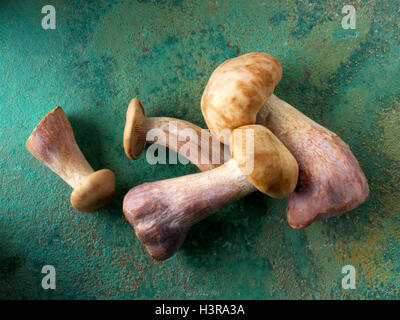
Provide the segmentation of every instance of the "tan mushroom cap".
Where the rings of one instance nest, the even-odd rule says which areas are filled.
[[[229,141],[229,131],[244,125],[254,124],[256,121],[256,114],[272,94],[275,87],[281,79],[282,75],[282,69],[278,60],[269,54],[260,52],[252,52],[228,60],[222,63],[212,74],[203,93],[201,101],[201,106],[202,112],[208,127],[213,135],[218,138],[221,142],[226,143]]]
[[[73,192],[71,194],[71,203],[74,208],[80,211],[87,212],[92,212],[97,211],[107,205],[111,200],[114,194],[115,190],[115,176],[113,172],[107,169],[103,169],[90,174],[87,178],[77,185]]]
[[[270,130],[263,126],[259,125],[247,125],[233,130],[230,140],[230,144],[232,156],[236,161],[242,172],[251,183],[260,191],[274,198],[280,198],[285,197],[294,191],[297,184],[299,170],[297,162],[295,158],[285,146]]]
[[[131,100],[128,106],[126,116],[126,121],[124,131],[123,143],[125,152],[128,157],[133,160],[138,160],[146,145],[145,133],[143,129],[143,125],[146,119],[145,111],[140,99],[135,98]]]

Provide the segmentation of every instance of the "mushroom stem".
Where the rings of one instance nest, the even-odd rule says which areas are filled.
[[[146,143],[156,143],[184,156],[202,171],[214,169],[230,159],[229,149],[212,136],[208,131],[197,126],[187,121],[175,118],[165,117],[146,117],[144,107],[139,98],[132,99],[128,107],[124,132],[124,147],[126,155],[131,159],[135,160],[139,158],[143,151]]]
[[[369,189],[367,180],[357,160],[346,143],[341,140],[338,136],[309,118],[289,104],[274,95],[272,95],[257,114],[257,122],[267,127],[282,141],[295,157],[298,162],[300,171],[298,184],[296,190],[288,197],[287,214],[288,224],[293,228],[297,229],[306,227],[316,219],[339,215],[355,208],[365,201],[369,195]]]
[[[56,107],[44,117],[31,134],[25,146],[31,154],[64,180],[69,185],[74,188],[88,176],[94,172],[94,171],[82,153],[75,140],[72,128],[64,112],[61,107]]]
[[[166,147],[173,151],[186,157],[192,163],[198,167],[202,171],[210,170],[218,167],[231,158],[228,147],[217,140],[205,129],[203,129],[187,121],[174,118],[162,117],[153,117],[145,119],[144,130],[147,134],[151,130],[161,130],[163,134],[156,135],[156,140],[150,135],[146,135],[146,143],[156,143]]]
[[[100,170],[95,172],[85,158],[76,142],[71,125],[61,107],[57,107],[50,112],[46,116],[37,126],[27,140],[26,147],[31,154],[55,173],[74,189],[71,195],[71,203],[74,208],[80,211],[91,212],[99,210],[110,202],[114,193],[115,187],[115,175],[110,170],[106,169]]]
[[[163,260],[173,255],[179,248],[183,242],[190,227],[226,205],[247,195],[256,189],[246,178],[235,161],[232,159],[219,167],[208,171],[165,180],[142,184],[131,189],[124,198],[123,211],[127,219],[135,229],[136,235],[147,248],[152,257],[158,260]]]

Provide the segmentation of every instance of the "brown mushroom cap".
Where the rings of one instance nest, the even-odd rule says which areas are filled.
[[[77,186],[71,194],[71,203],[74,208],[80,211],[87,212],[93,212],[98,210],[102,208],[110,202],[114,194],[115,190],[115,176],[113,172],[107,169],[102,169],[91,174]]]
[[[212,74],[203,93],[201,101],[201,106],[202,112],[208,127],[213,135],[217,137],[221,142],[225,143],[229,141],[229,132],[222,130],[227,129],[232,130],[241,126],[255,123],[257,113],[271,95],[275,87],[281,79],[282,75],[282,69],[278,60],[272,56],[268,54],[260,52],[252,52],[241,56],[230,59],[221,64]]]
[[[125,152],[128,157],[133,160],[138,160],[145,147],[146,143],[145,135],[145,130],[143,130],[143,125],[146,119],[145,111],[140,99],[136,98],[131,100],[128,106],[126,116],[126,121],[124,131],[123,143]]]
[[[230,144],[232,156],[236,161],[238,166],[249,181],[260,191],[274,198],[280,198],[285,197],[294,191],[297,183],[299,170],[297,161],[285,146],[270,130],[263,126],[259,125],[247,125],[233,130],[230,140]],[[252,149],[248,147],[249,143],[253,145]]]

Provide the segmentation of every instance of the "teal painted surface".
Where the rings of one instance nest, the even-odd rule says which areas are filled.
[[[246,299],[327,298],[344,299],[399,298],[400,268],[400,200],[399,196],[400,161],[400,18],[398,1],[355,1],[357,30],[343,30],[341,25],[343,1],[187,1],[97,1],[91,4],[83,1],[0,1],[0,298],[77,299],[242,298]],[[367,203],[340,218],[318,222],[304,230],[293,231],[286,225],[285,200],[274,200],[257,193],[233,204],[193,228],[183,247],[176,256],[162,263],[155,262],[146,253],[121,211],[122,196],[134,185],[198,171],[193,165],[150,166],[143,158],[133,163],[124,156],[122,138],[126,106],[132,97],[141,97],[150,116],[174,116],[204,126],[199,105],[201,94],[211,72],[224,60],[251,51],[266,51],[278,57],[284,69],[283,79],[276,89],[277,94],[320,123],[339,134],[350,146],[369,179],[371,196]],[[82,151],[95,169],[110,168],[117,175],[117,192],[111,206],[95,214],[76,213],[69,204],[70,187],[32,157],[25,148],[26,140],[37,123],[58,104],[63,107],[71,122]],[[46,291],[41,288],[41,267],[46,264],[55,265],[57,273],[57,289]],[[41,28],[41,7],[53,3],[57,11],[57,29],[46,31]],[[345,291],[341,287],[341,267],[350,263],[357,269],[357,289]]]

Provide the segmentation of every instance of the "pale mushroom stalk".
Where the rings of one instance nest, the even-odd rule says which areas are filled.
[[[187,121],[175,118],[167,117],[146,117],[145,110],[140,99],[134,97],[129,104],[126,115],[126,121],[124,131],[124,149],[127,156],[133,160],[139,159],[144,150],[146,143],[156,143],[172,150],[186,157],[189,161],[197,166],[202,171],[210,170],[219,166],[230,159],[229,150],[211,135],[208,131],[197,126]]]
[[[133,226],[138,237],[146,247],[151,256],[157,260],[163,260],[173,255],[179,248],[183,242],[190,227],[201,220],[216,212],[226,205],[241,198],[258,189],[264,193],[277,198],[285,197],[293,191],[296,185],[298,176],[298,167],[295,159],[281,142],[265,127],[258,125],[252,125],[239,128],[233,131],[231,138],[232,159],[219,167],[205,172],[165,180],[142,184],[131,189],[124,198],[123,211],[127,219]],[[249,129],[254,130],[254,151],[243,150],[243,137],[242,132]],[[250,171],[245,165],[254,160],[254,167]]]
[[[300,172],[298,185],[294,193],[289,196],[287,207],[287,214],[288,224],[295,229],[304,228],[318,218],[325,218],[342,214],[355,208],[365,201],[369,195],[369,189],[367,180],[357,160],[346,143],[341,140],[339,136],[325,128],[309,118],[286,102],[272,94],[257,115],[257,122],[267,127],[282,141],[295,157],[299,164]]]
[[[190,227],[229,204],[247,195],[255,190],[254,186],[245,178],[234,160],[232,159],[226,163],[214,169],[208,171],[165,180],[146,183],[132,188],[125,197],[123,205],[126,218],[134,228],[138,238],[146,247],[151,256],[157,260],[167,259],[177,251],[183,242]]]
[[[76,142],[71,125],[61,107],[57,107],[50,112],[46,116],[37,126],[32,133],[26,143],[26,147],[31,154],[55,173],[74,189],[71,195],[71,203],[74,208],[80,211],[91,212],[101,209],[111,201],[115,190],[115,176],[113,172],[107,169],[103,169],[95,172],[82,153]]]
[[[240,126],[256,123],[262,124],[269,128],[288,148],[292,152],[299,164],[300,170],[299,182],[295,192],[289,198],[287,209],[288,224],[295,229],[304,228],[317,219],[341,214],[355,208],[364,202],[369,197],[369,189],[367,179],[350,149],[338,136],[310,119],[290,105],[272,94],[275,87],[282,78],[282,69],[278,60],[269,54],[258,52],[252,52],[225,61],[213,72],[205,88],[201,101],[201,107],[204,118],[211,133],[223,142],[229,141],[229,131]]]

